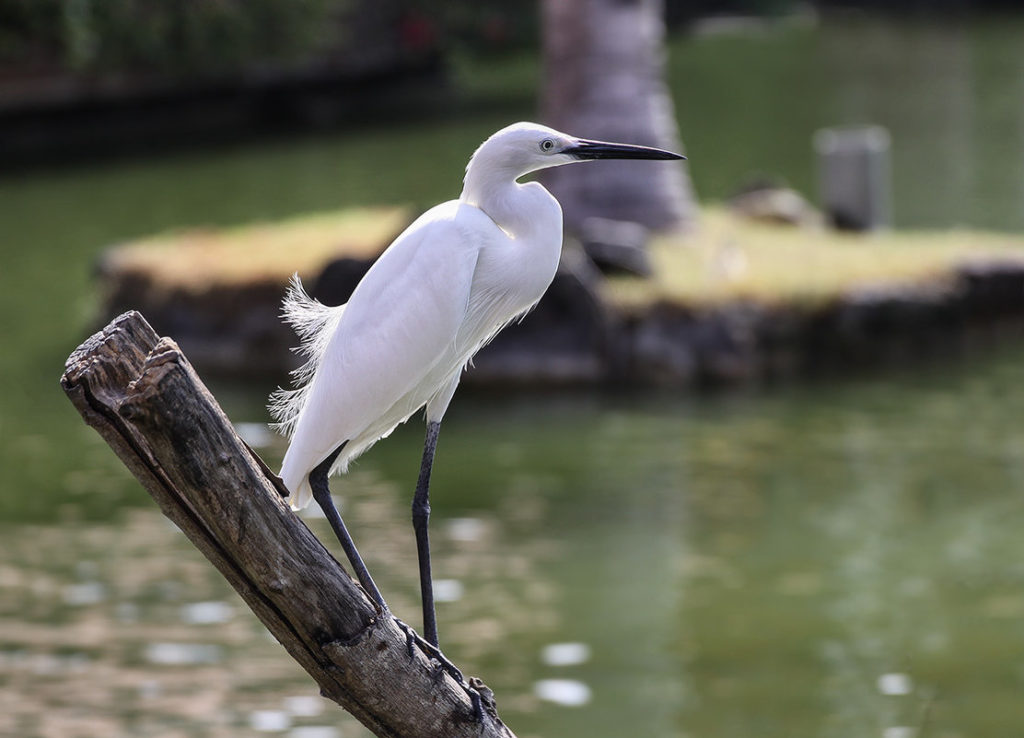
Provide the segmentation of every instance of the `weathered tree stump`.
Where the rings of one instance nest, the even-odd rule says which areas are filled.
[[[68,359],[61,385],[88,424],[96,429],[145,487],[163,511],[227,579],[262,622],[320,686],[322,694],[340,704],[379,737],[515,738],[498,718],[486,687],[483,722],[477,721],[468,692],[415,643],[410,648],[406,634],[389,613],[382,613],[283,500],[281,482],[241,439],[174,341],[158,337],[141,315],[131,311],[120,316],[80,346]]]

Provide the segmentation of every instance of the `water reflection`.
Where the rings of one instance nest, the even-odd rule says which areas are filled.
[[[1024,565],[1022,475],[1024,471],[1024,354],[1010,354],[1003,361],[887,380],[690,401],[665,396],[479,397],[466,391],[448,419],[434,482],[433,516],[441,639],[453,657],[495,690],[502,714],[520,735],[615,736],[860,736],[989,735],[1021,720]],[[149,506],[119,510],[103,523],[62,522],[4,527],[0,585],[0,736],[240,736],[263,732],[305,738],[367,735],[352,719],[316,695],[316,688],[177,530]],[[359,546],[396,612],[415,624],[420,616],[415,547],[408,512],[423,430],[417,425],[401,429],[334,485]],[[259,394],[228,409],[232,417],[257,417]],[[306,522],[333,548],[327,522],[310,516]],[[276,440],[265,452],[273,464],[283,450]]]
[[[521,736],[836,736],[1001,736],[1024,722],[1024,631],[1024,429],[1024,353],[978,364],[873,381],[688,401],[672,396],[460,396],[446,422],[434,484],[435,568],[451,594],[438,607],[442,641],[455,659],[494,688],[503,715]],[[100,247],[132,237],[195,223],[231,224],[356,203],[435,201],[439,182],[458,182],[468,148],[508,120],[505,109],[491,114],[146,162],[7,177],[1,183],[4,314],[19,316],[5,327],[0,456],[7,484],[0,508],[0,735],[27,738],[252,736],[252,715],[269,710],[290,738],[352,738],[366,733],[317,691],[193,547],[163,519],[95,433],[81,423],[53,382],[95,299],[87,278]],[[699,192],[727,196],[752,168],[782,174],[806,193],[814,190],[810,133],[823,124],[881,122],[893,131],[897,223],[1020,228],[1022,97],[1020,21],[906,25],[863,19],[778,34],[678,41],[669,60],[687,146],[713,155],[714,166],[693,165]],[[379,444],[334,491],[360,546],[394,608],[414,624],[420,611],[409,506],[423,435],[416,425]],[[267,391],[215,387],[250,444],[280,455],[260,408]],[[572,710],[537,693],[542,680],[565,680],[588,689],[589,702]],[[329,546],[334,540],[314,505],[304,515]]]

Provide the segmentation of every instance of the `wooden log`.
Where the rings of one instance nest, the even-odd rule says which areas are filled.
[[[124,313],[70,354],[61,385],[88,424],[95,428],[146,488],[162,510],[227,579],[262,622],[320,686],[322,694],[340,704],[377,735],[398,738],[515,738],[498,717],[489,691],[475,679],[483,699],[483,721],[478,721],[467,689],[436,664],[419,644],[409,645],[406,634],[389,613],[382,613],[283,500],[281,481],[241,439],[174,341],[158,337],[138,312]]]

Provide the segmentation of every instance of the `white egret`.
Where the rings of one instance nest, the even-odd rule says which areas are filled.
[[[647,147],[582,140],[533,123],[516,123],[493,134],[474,153],[467,167],[461,198],[438,205],[424,213],[395,240],[361,280],[345,306],[327,307],[307,296],[296,276],[284,301],[284,316],[299,333],[307,363],[296,372],[296,389],[276,392],[270,407],[281,428],[291,439],[280,472],[295,510],[315,499],[324,511],[361,583],[383,612],[389,612],[331,499],[327,476],[347,469],[350,462],[425,405],[427,433],[412,509],[419,561],[425,638],[436,650],[438,643],[431,582],[428,531],[430,475],[441,421],[464,369],[475,353],[509,323],[534,307],[555,276],[562,244],[562,213],[557,200],[538,182],[518,183],[519,177],[540,169],[592,159],[681,159],[678,154]]]

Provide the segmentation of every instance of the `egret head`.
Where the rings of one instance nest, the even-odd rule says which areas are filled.
[[[598,159],[644,159],[667,160],[684,159],[685,157],[665,150],[635,145],[602,142],[576,138],[537,123],[519,122],[499,130],[482,143],[471,159],[467,171],[467,177],[473,170],[483,170],[494,176],[515,178],[534,171],[579,161]]]

